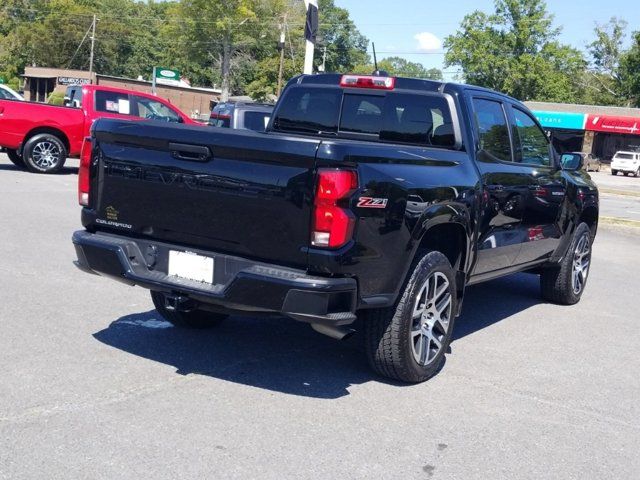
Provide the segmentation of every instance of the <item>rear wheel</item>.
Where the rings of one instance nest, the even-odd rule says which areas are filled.
[[[611,174],[614,176],[617,176],[618,172],[617,170],[611,170]]]
[[[541,275],[541,289],[543,298],[548,301],[564,305],[573,305],[579,301],[585,288],[590,268],[592,243],[591,232],[586,223],[580,223],[576,230],[569,248],[563,259],[559,265],[544,269]]]
[[[167,309],[165,301],[165,294],[151,290],[151,298],[156,309],[159,314],[168,321],[178,327],[182,327],[198,329],[204,329],[214,327],[225,319],[228,315],[213,313],[197,309],[186,312],[181,312]]]
[[[456,307],[456,293],[454,272],[447,258],[439,252],[429,252],[418,261],[397,305],[393,308],[369,310],[363,310],[366,353],[371,366],[378,374],[394,379],[413,383],[425,381],[438,373],[445,361],[445,354],[451,341]]]
[[[9,159],[14,165],[22,169],[25,169],[25,165],[23,160],[16,150],[8,149],[7,148],[6,152]]]
[[[63,142],[55,135],[45,133],[36,135],[30,138],[25,145],[23,152],[23,156],[24,162],[28,170],[35,173],[57,173],[63,166],[67,157],[67,150]]]
[[[636,177],[640,177],[640,167],[635,171],[634,176]]]

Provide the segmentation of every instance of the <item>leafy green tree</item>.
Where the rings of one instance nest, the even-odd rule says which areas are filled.
[[[620,64],[620,75],[621,81],[629,96],[630,103],[636,107],[640,107],[640,31],[634,33],[632,37],[633,41],[631,48],[622,56]]]
[[[596,25],[594,30],[595,40],[587,46],[591,59],[591,68],[586,71],[583,85],[585,89],[584,97],[587,103],[593,103],[611,105],[623,105],[628,104],[629,91],[625,91],[620,65],[624,53],[623,46],[626,35],[627,22],[613,16],[605,25]]]
[[[467,82],[501,91],[523,100],[572,101],[578,99],[579,89],[576,80],[584,70],[586,62],[579,51],[558,42],[559,29],[553,27],[553,17],[548,13],[545,0],[495,0],[495,12],[491,14],[475,11],[465,16],[457,34],[446,37],[444,44],[446,50],[445,65],[462,68],[464,78]]]
[[[394,56],[381,59],[378,63],[378,69],[386,72],[392,76],[399,76],[428,79],[442,81],[443,79],[442,71],[436,68],[427,69],[420,63],[409,61],[401,57]],[[356,66],[352,71],[353,73],[366,74],[370,74],[375,70],[375,66],[371,63]]]
[[[314,61],[315,66],[323,64],[323,47],[326,47],[325,72],[344,72],[351,71],[358,65],[366,64],[370,61],[367,52],[369,40],[361,34],[350,17],[348,10],[335,6],[334,0],[319,0],[318,4],[319,10],[319,41],[315,50]]]

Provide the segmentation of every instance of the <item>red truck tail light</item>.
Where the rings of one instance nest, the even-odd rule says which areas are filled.
[[[84,206],[88,206],[89,202],[90,180],[90,167],[92,155],[92,146],[91,137],[85,137],[82,145],[80,163],[78,175],[78,200],[80,205]]]
[[[339,205],[340,200],[347,198],[358,186],[358,179],[356,171],[332,169],[320,169],[318,173],[318,179],[314,204],[313,221],[311,240],[312,246],[336,248],[345,245],[352,237],[355,221],[353,213]]]
[[[374,76],[356,75],[342,75],[340,83],[340,87],[363,88],[389,90],[393,90],[395,85],[395,78],[393,77]]]

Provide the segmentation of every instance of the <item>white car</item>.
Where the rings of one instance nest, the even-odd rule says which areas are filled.
[[[622,172],[625,176],[629,174],[634,174],[634,176],[639,177],[640,175],[640,153],[627,151],[618,151],[614,156],[611,163],[611,171],[612,175],[617,175],[618,172]]]
[[[0,99],[4,99],[17,100],[24,101],[24,98],[19,94],[7,86],[3,84],[0,84]]]

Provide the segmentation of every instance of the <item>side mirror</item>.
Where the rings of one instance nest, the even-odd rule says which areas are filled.
[[[561,157],[561,169],[569,171],[577,171],[583,169],[584,160],[582,155],[576,154],[563,154]]]

